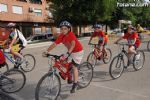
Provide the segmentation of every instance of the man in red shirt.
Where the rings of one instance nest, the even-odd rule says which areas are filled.
[[[102,30],[102,26],[100,24],[96,24],[92,27],[94,28],[94,32],[91,37],[89,41],[89,44],[91,42],[92,38],[97,37],[99,38],[98,45],[101,52],[104,48],[104,51],[106,51],[105,45],[106,47],[108,40],[105,35],[105,34]],[[99,53],[98,57],[102,56],[101,55],[101,53]],[[106,55],[107,55],[107,54],[106,53]]]
[[[73,75],[74,73],[73,77],[74,75],[74,82],[72,88],[70,92],[73,93],[75,92],[77,88],[78,74],[78,70],[77,68],[81,62],[81,61],[83,57],[83,48],[81,44],[76,37],[72,31],[71,33],[71,24],[67,21],[62,21],[60,24],[61,33],[53,44],[48,48],[46,53],[48,53],[49,52],[59,44],[61,43],[65,45],[64,46],[68,49],[68,51],[66,55],[73,64],[73,72],[74,70]],[[68,83],[71,83],[71,80],[68,80]]]
[[[126,32],[125,35],[116,41],[115,43],[118,43],[120,40],[125,39],[128,41],[129,46],[128,53],[129,61],[131,61],[131,58],[132,54],[136,54],[136,59],[139,59],[140,58],[140,54],[137,54],[136,50],[140,45],[141,43],[137,33],[135,32],[133,26],[131,25],[129,25],[127,30],[127,34]]]

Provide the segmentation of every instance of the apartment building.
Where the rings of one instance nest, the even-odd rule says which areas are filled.
[[[53,24],[52,15],[47,9],[48,9],[47,2],[46,0],[0,0],[0,26],[5,26],[10,22],[16,22],[19,27],[19,28],[23,33],[26,37],[27,37],[34,34],[44,33],[51,32],[51,27],[49,27]]]

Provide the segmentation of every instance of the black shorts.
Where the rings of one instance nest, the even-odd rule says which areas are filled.
[[[25,48],[22,43],[21,45],[20,43],[19,48],[21,49],[17,52],[19,53]]]

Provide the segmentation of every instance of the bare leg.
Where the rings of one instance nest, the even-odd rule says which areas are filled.
[[[74,65],[73,64],[73,69],[74,79],[74,83],[77,83],[78,81],[78,70],[76,66]]]

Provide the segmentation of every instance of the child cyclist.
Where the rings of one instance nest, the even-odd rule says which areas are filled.
[[[128,55],[130,63],[132,62],[131,56],[133,55],[131,54],[136,54],[136,59],[137,61],[140,57],[140,54],[137,54],[136,50],[140,45],[141,43],[137,33],[134,31],[134,27],[132,25],[128,25],[127,32],[126,34],[125,32],[125,35],[117,40],[115,43],[116,45],[120,40],[125,39],[128,41],[129,46],[128,51]]]
[[[70,92],[73,93],[75,93],[76,90],[78,85],[78,70],[77,68],[81,62],[81,61],[83,57],[83,48],[81,44],[77,39],[73,32],[71,32],[71,24],[67,21],[62,21],[59,26],[60,28],[61,33],[53,44],[49,46],[49,47],[46,52],[43,53],[46,54],[49,52],[58,45],[58,44],[63,43],[64,45],[68,50],[68,51],[65,55],[66,58],[68,58],[68,61],[73,63],[73,70],[74,82],[72,88]],[[68,79],[68,83],[71,83],[72,80]]]
[[[9,47],[8,48],[10,51],[10,53],[20,58],[21,58],[20,65],[23,61],[23,56],[19,53],[21,52],[15,52],[13,48],[17,45],[19,45],[19,51],[23,49],[27,46],[27,41],[23,35],[17,28],[17,27],[16,23],[8,23],[8,25],[6,26],[8,30],[9,32],[10,30],[10,33],[9,38],[2,43],[2,45],[4,45],[8,43],[9,43]],[[11,41],[10,43],[8,42]]]
[[[102,30],[102,26],[100,24],[96,24],[92,27],[94,28],[94,32],[91,37],[89,41],[89,45],[91,41],[93,39],[91,38],[98,37],[99,38],[98,43],[99,49],[101,52],[104,48],[105,53],[106,51],[106,47],[105,46],[107,45],[108,39],[107,39],[105,34]],[[102,53],[98,53],[98,57],[100,57]],[[107,53],[105,54],[107,55]],[[106,57],[107,57],[108,56],[106,56]]]

